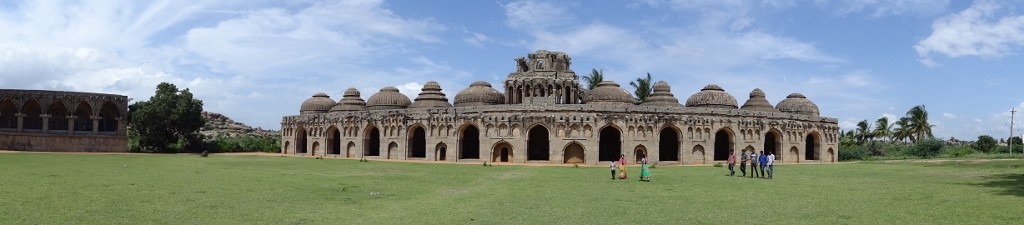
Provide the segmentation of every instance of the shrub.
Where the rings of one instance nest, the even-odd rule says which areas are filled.
[[[863,146],[850,146],[846,147],[842,147],[839,151],[839,161],[844,161],[861,160],[865,159],[868,155],[867,149]]]
[[[977,152],[975,149],[968,147],[961,146],[959,147],[948,147],[943,150],[945,155],[955,158],[961,157],[973,154]]]
[[[715,167],[723,167],[723,164],[720,162],[716,163],[712,166]]]
[[[972,146],[976,149],[982,152],[988,153],[993,151],[997,144],[995,139],[992,137],[988,135],[982,135],[978,137],[978,139]]]
[[[926,139],[908,148],[908,152],[910,155],[917,156],[925,158],[931,158],[939,155],[944,147],[944,142],[936,139]]]

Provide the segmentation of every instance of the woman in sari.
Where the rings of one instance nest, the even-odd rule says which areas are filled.
[[[624,156],[624,154],[620,154],[619,163],[619,179],[625,179],[627,178],[626,163]]]

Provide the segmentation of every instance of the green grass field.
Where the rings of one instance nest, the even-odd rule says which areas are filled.
[[[652,169],[654,182],[637,182],[638,167],[630,169],[630,180],[611,180],[607,167],[586,167],[482,166],[478,164],[430,164],[280,157],[215,155],[205,159],[192,155],[115,155],[0,153],[0,224],[687,224],[732,223],[791,224],[1018,224],[1024,221],[1024,160],[977,162],[880,162],[821,165],[779,165],[774,180],[728,177],[726,168],[704,167],[659,167]]]

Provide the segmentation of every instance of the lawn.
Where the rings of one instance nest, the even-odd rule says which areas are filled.
[[[654,182],[637,182],[638,167],[630,169],[630,180],[612,180],[606,167],[483,166],[479,164],[432,164],[283,157],[214,155],[206,159],[191,155],[116,155],[11,153],[0,155],[0,224],[671,224],[748,223],[771,224],[1018,224],[1024,220],[1024,160],[1001,160],[981,162],[873,162],[820,165],[779,165],[775,180],[728,177],[726,168],[665,166],[652,169]]]

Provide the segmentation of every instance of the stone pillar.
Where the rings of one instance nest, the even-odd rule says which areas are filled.
[[[115,119],[117,122],[117,129],[116,133],[118,136],[122,136],[126,135],[126,128],[127,130],[126,122],[123,117],[116,117]]]
[[[52,116],[49,114],[41,114],[40,116],[42,119],[42,130],[44,134],[47,134],[49,129],[48,122],[49,124],[49,118]]]
[[[91,116],[90,119],[92,119],[92,134],[94,135],[98,134],[99,130],[99,120],[103,117],[97,116]]]
[[[67,130],[68,134],[73,134],[76,126],[75,125],[75,119],[78,117],[76,116],[67,116],[68,122],[68,128]]]
[[[26,114],[20,113],[16,113],[15,115],[17,118],[17,132],[19,133],[23,132],[23,121]]]

